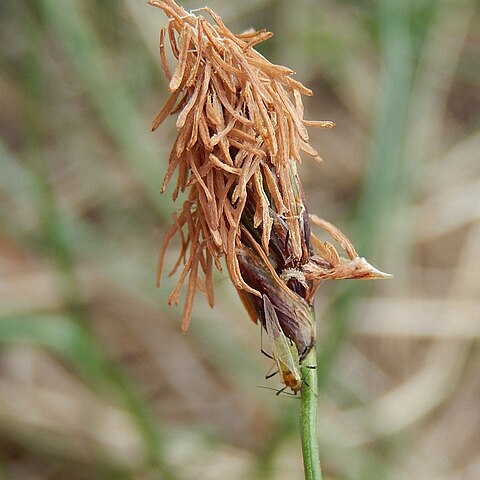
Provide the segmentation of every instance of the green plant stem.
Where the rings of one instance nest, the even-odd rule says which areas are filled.
[[[301,392],[300,423],[300,430],[302,445],[303,458],[305,477],[306,480],[321,480],[322,476],[320,464],[318,441],[317,428],[317,373],[316,368],[317,364],[315,347],[304,360],[305,366],[302,367],[302,378],[304,378],[304,383]]]

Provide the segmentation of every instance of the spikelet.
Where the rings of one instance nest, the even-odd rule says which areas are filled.
[[[169,85],[170,96],[152,124],[152,132],[171,114],[178,113],[176,124],[178,134],[173,146],[161,192],[177,172],[177,182],[173,195],[174,201],[181,192],[188,191],[188,195],[163,241],[159,256],[157,285],[160,281],[166,251],[172,236],[179,235],[182,243],[179,257],[172,273],[180,270],[178,283],[169,299],[169,305],[178,303],[182,286],[187,282],[187,289],[182,327],[184,331],[188,328],[196,289],[205,290],[210,305],[213,305],[212,268],[221,269],[220,259],[224,256],[231,280],[245,302],[258,307],[249,310],[253,320],[262,319],[261,304],[262,295],[274,286],[282,292],[282,299],[277,302],[270,296],[272,303],[284,313],[283,317],[294,316],[299,303],[305,302],[311,310],[314,292],[322,279],[346,278],[355,271],[338,266],[344,265],[334,247],[311,236],[309,220],[297,171],[302,152],[321,162],[320,156],[310,144],[306,127],[332,128],[333,122],[304,120],[301,95],[313,95],[310,90],[292,78],[293,71],[285,67],[272,64],[252,47],[272,36],[266,31],[250,31],[237,35],[228,30],[219,16],[205,6],[204,10],[213,19],[212,23],[179,7],[173,0],[151,0],[150,4],[162,9],[169,19],[167,27],[160,31],[160,57]],[[314,336],[307,325],[300,330],[293,325],[287,334],[293,341],[296,336],[301,355],[314,344]],[[269,285],[249,272],[245,259],[248,255],[252,264],[264,273]],[[167,39],[177,63],[173,71],[168,67],[165,43]],[[342,244],[350,258],[353,250],[348,241]],[[336,233],[325,223],[322,227]],[[306,317],[313,319],[313,310]],[[288,329],[288,320],[281,327]]]

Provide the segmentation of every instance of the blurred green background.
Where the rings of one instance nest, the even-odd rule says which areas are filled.
[[[190,332],[180,334],[181,308],[168,308],[165,301],[176,279],[168,279],[158,291],[154,286],[157,251],[174,207],[168,194],[158,195],[175,129],[172,119],[152,135],[148,126],[168,95],[158,56],[158,30],[167,23],[162,12],[138,0],[0,0],[0,478],[16,480],[73,479],[302,479],[301,458],[297,427],[298,401],[257,386],[278,387],[278,379],[264,380],[271,363],[260,354],[260,330],[247,318],[225,273],[216,276],[216,307],[210,311],[203,296],[197,296]],[[301,168],[309,210],[342,227],[364,257],[395,276],[393,281],[365,284],[347,282],[323,285],[317,299],[319,347],[319,431],[325,479],[446,479],[480,479],[480,349],[480,50],[480,3],[472,0],[214,1],[208,3],[236,33],[251,27],[270,29],[276,36],[258,48],[273,62],[291,66],[316,95],[306,101],[307,118],[336,121],[334,131],[311,131],[312,143],[326,161],[321,168],[306,158]],[[190,10],[205,5],[193,0],[179,3]]]

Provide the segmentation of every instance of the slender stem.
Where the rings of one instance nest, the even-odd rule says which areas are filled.
[[[319,453],[317,429],[317,373],[316,368],[317,364],[315,347],[304,360],[305,366],[302,367],[302,375],[304,382],[301,392],[300,425],[300,430],[302,446],[305,480],[322,480],[322,476],[320,464]]]

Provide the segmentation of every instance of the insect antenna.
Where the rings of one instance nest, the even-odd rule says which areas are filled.
[[[299,401],[300,397],[293,393],[288,392],[284,391],[287,387],[283,387],[283,388],[279,390],[274,388],[264,386],[260,386],[259,384],[258,388],[266,389],[268,390],[275,391],[277,396],[280,396],[282,393],[282,396],[294,397],[295,398]]]

